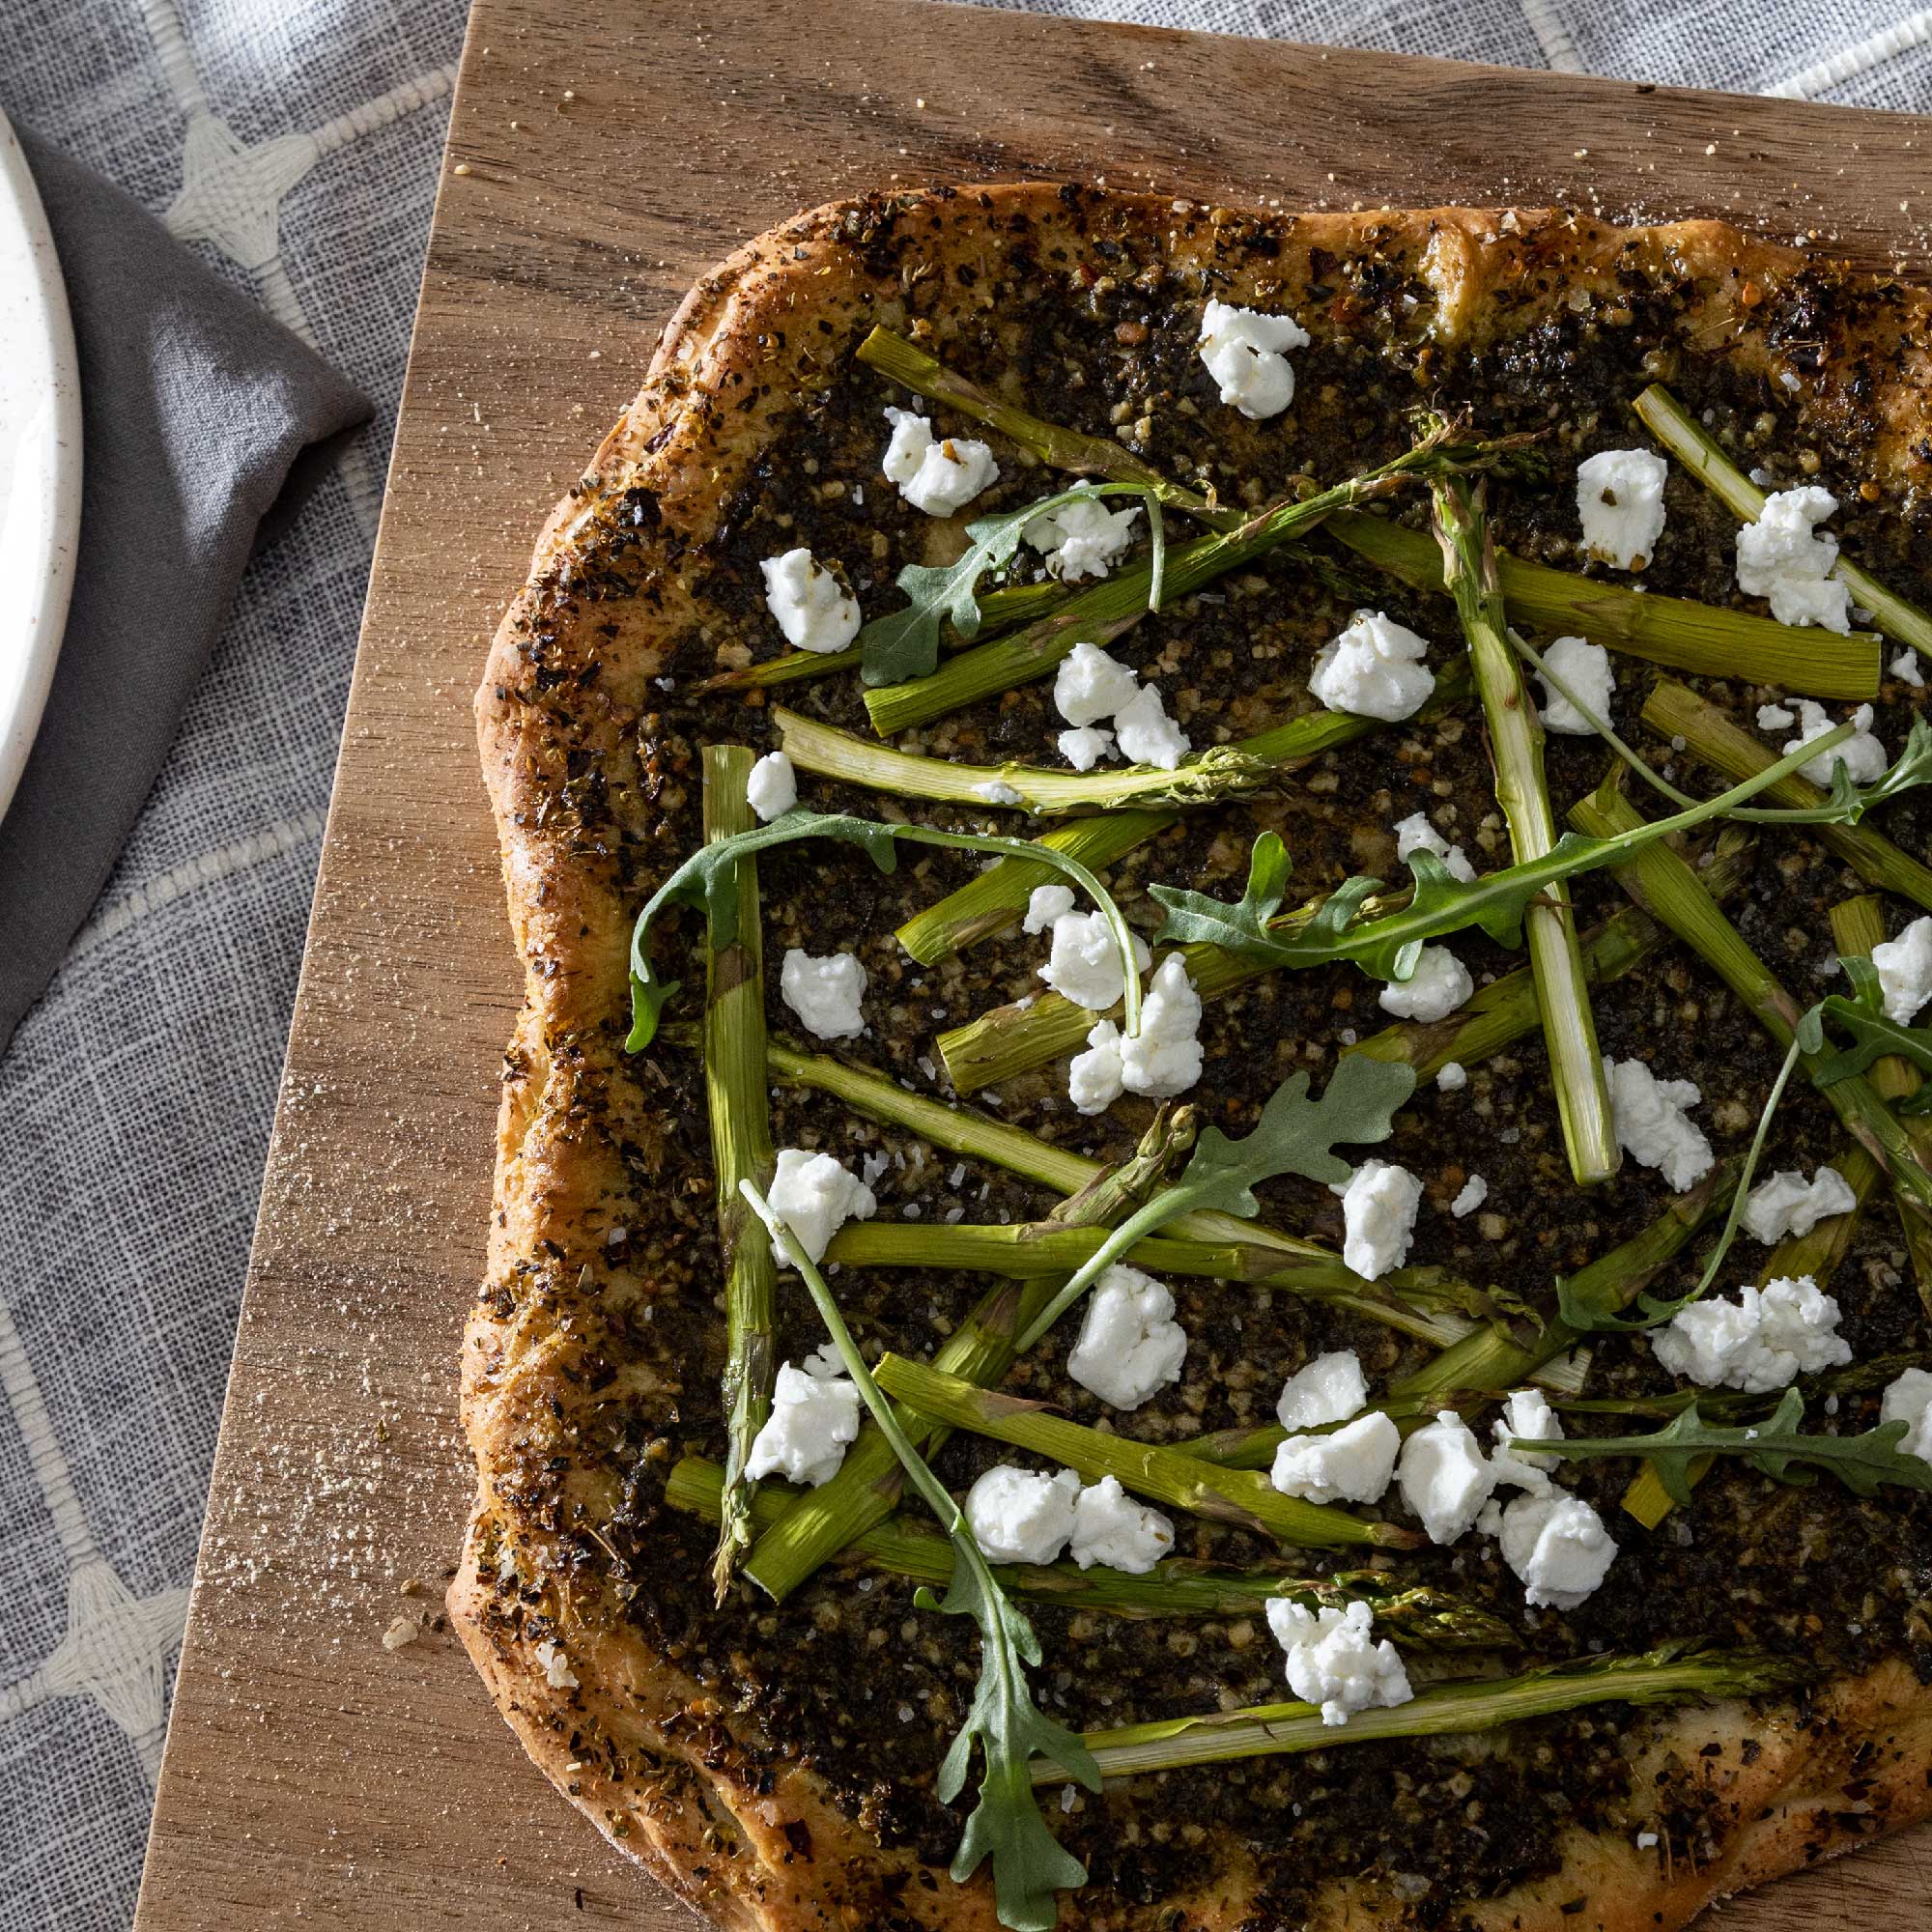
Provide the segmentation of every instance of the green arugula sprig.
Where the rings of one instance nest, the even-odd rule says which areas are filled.
[[[1161,504],[1152,485],[1130,482],[1082,483],[1014,510],[976,520],[966,526],[970,547],[954,563],[944,566],[907,564],[897,575],[896,585],[910,600],[905,606],[871,619],[860,632],[863,681],[867,687],[894,684],[931,674],[938,664],[942,622],[949,619],[962,639],[977,636],[983,620],[976,589],[981,578],[1011,563],[1029,524],[1076,502],[1098,502],[1111,494],[1132,496],[1145,504],[1152,542],[1149,610],[1159,610],[1163,584],[1165,550]]]
[[[1112,897],[1094,871],[1062,851],[1024,839],[949,832],[919,824],[883,822],[847,814],[825,814],[794,810],[764,826],[699,847],[661,885],[637,918],[630,945],[631,1025],[625,1050],[639,1052],[655,1037],[660,1012],[681,983],[658,979],[646,947],[651,927],[660,911],[676,902],[704,910],[712,948],[721,952],[735,942],[739,913],[737,861],[772,847],[819,837],[861,846],[883,873],[895,870],[897,841],[994,853],[1045,866],[1073,881],[1103,913],[1122,965],[1126,1034],[1139,1031],[1140,988],[1130,931]]]
[[[1372,978],[1399,981],[1410,978],[1424,942],[1475,926],[1505,947],[1520,946],[1524,912],[1548,887],[1573,876],[1622,862],[1660,838],[1733,813],[1739,806],[1849,734],[1852,726],[1841,726],[1716,797],[1605,838],[1569,832],[1544,856],[1494,870],[1467,883],[1453,879],[1440,858],[1419,849],[1408,860],[1414,884],[1409,905],[1384,917],[1356,923],[1361,904],[1384,886],[1378,878],[1354,876],[1336,888],[1317,917],[1290,936],[1268,930],[1284,895],[1293,862],[1277,833],[1264,832],[1255,840],[1244,896],[1234,905],[1202,894],[1156,885],[1149,889],[1168,914],[1154,943],[1207,942],[1290,968],[1351,960]],[[1890,772],[1868,788],[1850,788],[1854,803],[1883,786],[1890,796]],[[1909,777],[1908,784],[1932,781],[1932,763]]]
[[[1106,1268],[1147,1236],[1185,1214],[1213,1209],[1248,1220],[1260,1211],[1253,1188],[1264,1180],[1292,1172],[1324,1183],[1346,1182],[1353,1170],[1332,1151],[1337,1144],[1366,1145],[1383,1142],[1392,1131],[1394,1113],[1413,1092],[1416,1076],[1408,1065],[1344,1056],[1319,1100],[1308,1098],[1309,1077],[1304,1070],[1288,1077],[1268,1099],[1253,1131],[1241,1141],[1232,1141],[1217,1127],[1206,1127],[1182,1175],[1116,1228],[1018,1338],[1015,1352],[1028,1350]]]
[[[1059,1920],[1057,1891],[1085,1884],[1086,1868],[1049,1832],[1034,1795],[1032,1762],[1042,1759],[1096,1793],[1102,1788],[1099,1770],[1079,1737],[1039,1711],[1032,1700],[1024,1666],[1041,1662],[1039,1641],[1026,1616],[1010,1603],[956,1503],[911,1442],[874,1380],[821,1273],[764,1197],[748,1179],[740,1189],[799,1272],[855,1385],[911,1481],[937,1517],[955,1551],[951,1582],[942,1600],[923,1586],[914,1596],[919,1607],[973,1618],[981,1634],[981,1667],[972,1705],[938,1772],[934,1792],[949,1804],[963,1790],[977,1740],[985,1757],[978,1804],[969,1816],[949,1874],[963,1884],[985,1859],[992,1859],[997,1916],[1013,1932],[1050,1932]]]
[[[1734,1457],[1777,1481],[1795,1486],[1810,1485],[1818,1468],[1834,1476],[1857,1495],[1872,1497],[1883,1485],[1932,1492],[1932,1463],[1899,1447],[1911,1425],[1901,1417],[1852,1436],[1804,1435],[1804,1399],[1796,1388],[1788,1388],[1771,1416],[1757,1423],[1729,1426],[1706,1422],[1694,1400],[1663,1430],[1648,1435],[1623,1437],[1511,1440],[1513,1450],[1546,1450],[1570,1460],[1636,1457],[1650,1463],[1670,1499],[1682,1506],[1691,1502],[1690,1465],[1700,1458],[1715,1455]]]
[[[1879,977],[1868,956],[1846,954],[1839,959],[1853,991],[1850,995],[1829,995],[1804,1013],[1797,1029],[1797,1044],[1809,1054],[1823,1055],[1829,1042],[1825,1028],[1828,1020],[1853,1037],[1854,1044],[1822,1058],[1812,1071],[1813,1084],[1823,1087],[1865,1072],[1876,1060],[1892,1054],[1907,1060],[1924,1073],[1932,1076],[1932,1029],[1908,1027],[1890,1019],[1885,1010]],[[1899,1098],[1892,1104],[1898,1114],[1922,1114],[1932,1110],[1932,1085],[1921,1085],[1917,1093]]]

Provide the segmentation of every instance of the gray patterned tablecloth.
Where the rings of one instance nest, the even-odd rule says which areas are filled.
[[[0,0],[0,106],[139,197],[379,401],[379,416],[289,533],[257,558],[170,760],[96,914],[0,1064],[0,1932],[84,1932],[126,1923],[131,1910],[353,650],[465,11],[453,0]],[[1932,9],[1867,0],[1056,0],[1056,11],[1932,111]]]

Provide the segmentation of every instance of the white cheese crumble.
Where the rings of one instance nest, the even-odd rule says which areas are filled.
[[[1029,521],[1023,531],[1025,541],[1043,554],[1047,573],[1063,582],[1073,582],[1088,577],[1104,578],[1132,544],[1138,505],[1112,512],[1099,500],[1081,498]]]
[[[1478,1209],[1489,1197],[1489,1184],[1482,1176],[1471,1176],[1465,1181],[1451,1204],[1450,1211],[1455,1218],[1462,1219]]]
[[[1855,735],[1802,765],[1799,773],[1816,784],[1829,788],[1833,779],[1833,766],[1842,760],[1855,783],[1868,784],[1886,772],[1890,761],[1881,741],[1869,729],[1875,716],[1871,704],[1860,705],[1854,716]],[[1800,720],[1798,735],[1783,745],[1783,751],[1791,753],[1835,727],[1835,723],[1818,702],[1800,698],[1797,702]]]
[[[975,1538],[988,1561],[1046,1564],[1059,1559],[1073,1532],[1076,1500],[1081,1487],[1078,1475],[1066,1468],[1050,1476],[1001,1463],[981,1474],[969,1492],[963,1509]]]
[[[1859,1200],[1840,1171],[1831,1166],[1820,1166],[1808,1183],[1798,1171],[1780,1171],[1751,1191],[1740,1217],[1745,1231],[1759,1242],[1770,1246],[1789,1236],[1806,1236],[1822,1219],[1855,1210]]]
[[[1617,1546],[1595,1510],[1586,1501],[1553,1488],[1547,1492],[1520,1495],[1501,1512],[1499,1538],[1504,1560],[1525,1587],[1526,1604],[1568,1611],[1578,1606],[1602,1582],[1617,1553]]]
[[[1342,1610],[1324,1606],[1315,1613],[1285,1598],[1274,1598],[1267,1603],[1267,1623],[1285,1654],[1287,1679],[1297,1699],[1320,1706],[1323,1725],[1342,1726],[1360,1710],[1399,1706],[1414,1697],[1400,1655],[1388,1639],[1375,1640],[1370,1605],[1357,1599]]]
[[[1543,1452],[1512,1449],[1509,1445],[1514,1438],[1560,1440],[1564,1434],[1560,1420],[1539,1389],[1524,1389],[1512,1392],[1505,1402],[1502,1415],[1491,1425],[1494,1445],[1490,1462],[1495,1488],[1514,1487],[1532,1492],[1543,1492],[1551,1486],[1548,1471],[1557,1459]]]
[[[774,1178],[766,1197],[776,1215],[787,1224],[802,1248],[814,1264],[822,1260],[834,1233],[848,1219],[869,1219],[876,1211],[877,1202],[869,1187],[853,1176],[830,1154],[787,1149],[777,1153]],[[790,1264],[777,1239],[773,1239],[773,1254],[781,1266]]]
[[[1664,488],[1669,467],[1664,459],[1648,450],[1625,449],[1598,452],[1577,466],[1577,497],[1583,548],[1589,554],[1623,570],[1636,570],[1652,557],[1665,523]]]
[[[1883,942],[1873,948],[1871,957],[1877,973],[1886,1015],[1899,1025],[1910,1025],[1932,995],[1932,916],[1917,918],[1895,939]]]
[[[1127,1091],[1153,1097],[1172,1097],[1193,1086],[1200,1077],[1204,1061],[1198,1034],[1203,1014],[1202,1002],[1187,972],[1184,956],[1178,951],[1164,956],[1142,1001],[1139,1033],[1118,1039],[1122,1084]]]
[[[1114,749],[1115,733],[1096,726],[1071,727],[1058,734],[1057,745],[1063,756],[1078,771],[1089,771]]]
[[[1748,1285],[1740,1290],[1740,1302],[1705,1299],[1683,1309],[1652,1340],[1653,1356],[1669,1373],[1709,1387],[1725,1386],[1755,1395],[1787,1387],[1800,1373],[1810,1373],[1850,1362],[1853,1350],[1836,1333],[1840,1305],[1806,1276],[1774,1279],[1761,1291]]]
[[[845,648],[857,635],[862,623],[860,607],[834,572],[816,562],[809,549],[801,546],[760,564],[765,582],[767,607],[793,647],[816,653],[829,653]]]
[[[1309,692],[1328,709],[1393,722],[1410,717],[1434,692],[1435,680],[1426,664],[1427,640],[1380,612],[1358,609],[1349,625],[1319,653],[1309,680]]]
[[[1457,1092],[1466,1088],[1468,1076],[1465,1067],[1459,1062],[1452,1061],[1444,1064],[1437,1073],[1435,1084],[1441,1092]]]
[[[889,407],[884,412],[894,430],[881,466],[887,478],[898,485],[902,497],[917,508],[935,516],[952,516],[997,480],[1000,472],[989,446],[982,441],[952,438],[934,439],[928,419],[915,412]]]
[[[974,787],[975,795],[987,803],[1002,806],[1019,806],[1025,803],[1023,795],[1005,780],[994,779],[980,782]]]
[[[1342,1196],[1345,1224],[1344,1261],[1347,1266],[1371,1281],[1406,1261],[1422,1195],[1422,1182],[1403,1166],[1371,1158],[1355,1171]]]
[[[1090,641],[1077,642],[1057,669],[1054,690],[1055,706],[1070,726],[1087,726],[1111,718],[1133,698],[1140,688],[1137,673]]]
[[[860,1424],[860,1392],[848,1378],[809,1372],[787,1362],[781,1365],[774,1383],[770,1415],[756,1435],[746,1464],[746,1475],[753,1480],[778,1475],[790,1482],[817,1487],[832,1479],[841,1464],[847,1446],[856,1438]]]
[[[1617,1136],[1625,1151],[1642,1164],[1661,1171],[1673,1191],[1682,1192],[1698,1182],[1715,1165],[1715,1155],[1700,1126],[1689,1120],[1685,1110],[1701,1103],[1700,1090],[1690,1081],[1659,1081],[1646,1064],[1636,1060],[1615,1061],[1606,1056],[1604,1063]]]
[[[781,751],[768,753],[755,762],[747,780],[747,800],[761,821],[769,823],[796,808],[798,801],[795,770],[786,754]]]
[[[1789,729],[1797,724],[1797,714],[1783,704],[1766,703],[1757,708],[1756,721],[1759,729],[1768,732]]]
[[[533,1646],[533,1657],[544,1670],[547,1685],[553,1689],[577,1689],[580,1683],[557,1641],[546,1639]]]
[[[834,1039],[857,1037],[865,1028],[861,1005],[867,981],[865,968],[853,953],[842,952],[823,956],[812,956],[793,947],[784,952],[781,973],[781,996],[807,1029],[821,1038]]]
[[[1165,1284],[1130,1266],[1117,1264],[1104,1270],[1091,1293],[1079,1335],[1066,1363],[1068,1377],[1117,1408],[1137,1408],[1160,1388],[1179,1379],[1189,1342],[1185,1331],[1174,1321],[1175,1299]]]
[[[1076,1111],[1085,1116],[1098,1115],[1112,1105],[1124,1091],[1119,1030],[1114,1022],[1103,1018],[1089,1032],[1087,1051],[1073,1057],[1068,1067],[1068,1096]]]
[[[1293,318],[1208,300],[1202,315],[1198,350],[1200,358],[1218,385],[1221,403],[1237,408],[1243,415],[1258,421],[1277,414],[1293,400],[1295,374],[1285,358],[1288,352],[1309,345],[1310,336]]]
[[[1317,1503],[1347,1502],[1367,1503],[1378,1500],[1389,1485],[1401,1444],[1400,1431],[1388,1416],[1378,1411],[1360,1416],[1330,1433],[1291,1435],[1278,1446],[1270,1473],[1270,1482],[1279,1492]]]
[[[1096,1565],[1137,1576],[1151,1571],[1173,1548],[1176,1537],[1173,1522],[1167,1516],[1127,1496],[1117,1478],[1111,1475],[1082,1490],[1075,1500],[1069,1555],[1084,1570]]]
[[[1492,1492],[1494,1478],[1476,1437],[1456,1411],[1445,1409],[1406,1438],[1398,1464],[1398,1482],[1404,1500],[1418,1519],[1433,1543],[1446,1546],[1454,1543],[1471,1527]]]
[[[1359,1412],[1367,1397],[1367,1379],[1358,1356],[1352,1350],[1325,1351],[1287,1378],[1277,1403],[1276,1413],[1281,1426],[1291,1431],[1304,1431],[1350,1418]]]
[[[1396,824],[1397,859],[1406,864],[1416,850],[1425,850],[1441,859],[1451,877],[1463,883],[1472,883],[1476,875],[1461,844],[1452,845],[1432,826],[1424,813],[1418,811]]]
[[[1615,683],[1609,657],[1605,648],[1575,636],[1556,638],[1542,655],[1556,677],[1601,720],[1609,722]],[[1548,677],[1540,677],[1546,696],[1540,718],[1547,730],[1565,735],[1592,735],[1595,729],[1578,707],[1559,692]]]
[[[1909,647],[1900,651],[1889,667],[1890,674],[1917,688],[1924,688],[1925,679],[1915,650]]]
[[[1838,503],[1829,491],[1814,485],[1770,494],[1757,519],[1739,530],[1736,541],[1736,575],[1739,585],[1747,594],[1768,597],[1774,618],[1790,625],[1819,625],[1841,634],[1849,631],[1850,589],[1830,574],[1837,559],[1838,544],[1832,534],[1817,535],[1814,526],[1835,513]]]
[[[1022,931],[1032,936],[1051,928],[1058,920],[1072,913],[1076,902],[1075,893],[1069,887],[1050,882],[1034,889],[1030,895],[1026,911],[1022,921]]]
[[[1464,1004],[1474,993],[1474,982],[1468,971],[1446,946],[1423,945],[1410,978],[1405,981],[1391,981],[1381,988],[1378,1001],[1383,1010],[1397,1017],[1429,1023],[1442,1018]]]
[[[1090,1010],[1105,1010],[1123,997],[1123,975],[1119,951],[1104,913],[1097,908],[1087,914],[1069,912],[1057,917],[1052,924],[1049,961],[1036,970],[1038,977],[1065,998]],[[1135,936],[1133,945],[1136,968],[1144,970],[1152,957],[1145,943]]]
[[[1120,754],[1130,763],[1151,765],[1165,770],[1175,770],[1192,745],[1187,733],[1167,714],[1159,689],[1151,685],[1145,686],[1113,716]]]
[[[1905,1421],[1910,1425],[1897,1446],[1901,1451],[1932,1463],[1932,1374],[1921,1368],[1908,1368],[1885,1389],[1881,1404],[1881,1422]]]

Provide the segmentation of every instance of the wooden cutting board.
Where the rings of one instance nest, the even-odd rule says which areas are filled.
[[[1284,207],[1572,200],[1619,217],[1718,213],[1780,233],[1804,230],[1868,265],[1932,273],[1932,124],[1872,113],[884,0],[478,1],[469,28],[243,1312],[137,1923],[141,1932],[309,1924],[401,1932],[459,1924],[475,1932],[603,1922],[665,1932],[696,1921],[610,1852],[526,1763],[451,1636],[433,1621],[393,1652],[383,1641],[399,1618],[434,1619],[471,1494],[454,1410],[458,1334],[480,1267],[498,1064],[519,991],[468,710],[490,631],[524,573],[535,529],[637,385],[654,334],[695,276],[739,242],[805,205],[881,185],[1061,175]],[[1928,1894],[1931,1831],[1784,1885],[1728,1914],[1737,1932],[1852,1928]]]

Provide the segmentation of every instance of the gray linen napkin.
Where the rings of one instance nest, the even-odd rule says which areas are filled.
[[[257,538],[286,521],[326,469],[334,443],[369,417],[371,404],[298,339],[225,283],[128,196],[24,131],[21,143],[45,207],[72,312],[81,381],[85,465],[80,550],[67,627],[43,724],[14,800],[0,822],[0,1052],[51,976],[101,890],[166,753]]]

